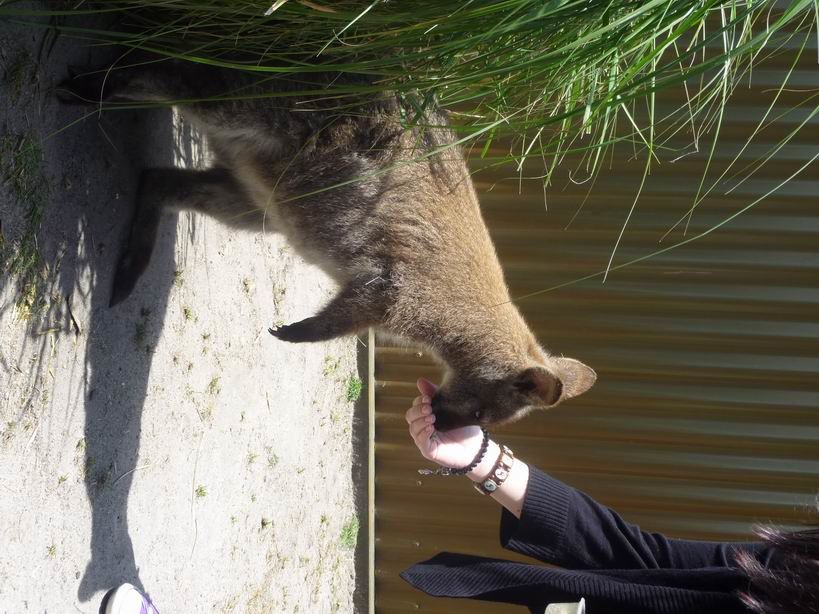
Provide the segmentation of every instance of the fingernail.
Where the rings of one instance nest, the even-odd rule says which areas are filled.
[[[431,400],[428,396],[424,395],[423,397],[422,395],[422,401],[425,403],[430,403],[430,399]]]
[[[430,415],[425,418],[425,419],[427,423],[433,423],[435,420],[435,415]]]
[[[430,414],[432,410],[431,411],[431,406],[427,405],[423,405],[421,410],[424,415]]]

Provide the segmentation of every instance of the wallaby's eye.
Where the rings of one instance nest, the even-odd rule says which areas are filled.
[[[480,410],[476,411],[475,411],[474,415],[476,419],[480,419],[482,414]]]

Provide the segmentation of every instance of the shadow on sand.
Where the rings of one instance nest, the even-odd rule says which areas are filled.
[[[84,414],[84,437],[75,445],[91,513],[90,558],[78,577],[77,597],[82,603],[126,581],[143,589],[129,528],[128,505],[133,478],[138,470],[143,411],[148,391],[154,349],[161,334],[175,275],[176,215],[164,216],[150,264],[131,297],[116,307],[108,307],[115,265],[129,227],[140,170],[147,167],[167,167],[194,162],[197,144],[189,128],[178,126],[170,109],[92,113],[89,108],[59,106],[48,91],[68,74],[68,65],[99,67],[115,59],[111,53],[105,54],[66,39],[54,45],[40,77],[37,108],[31,123],[37,122],[50,187],[48,201],[36,243],[46,266],[40,289],[47,307],[29,320],[26,337],[16,362],[32,366],[23,376],[23,388],[32,395],[47,378],[55,341],[76,346],[76,356],[69,376],[68,391],[50,398],[39,420],[67,425],[78,411]],[[352,467],[356,509],[362,521],[356,553],[356,610],[365,612],[367,593],[367,409],[365,396],[356,407],[353,433],[354,447],[361,462]],[[359,373],[366,382],[366,351],[359,361]],[[20,407],[17,417],[24,417],[29,405]],[[13,302],[0,306],[0,310],[15,309]]]
[[[27,117],[29,131],[42,137],[40,146],[47,170],[41,179],[48,184],[48,195],[36,244],[43,261],[38,292],[42,306],[27,322],[27,334],[16,363],[30,365],[23,387],[32,397],[46,379],[55,342],[51,335],[60,335],[59,343],[73,342],[82,358],[76,361],[68,393],[49,399],[40,421],[59,416],[63,421],[79,410],[85,414],[84,438],[77,442],[77,454],[84,457],[83,474],[92,517],[90,560],[79,579],[78,597],[82,602],[125,581],[141,587],[128,525],[128,499],[134,473],[138,466],[142,414],[152,362],[152,352],[163,326],[168,299],[174,277],[176,216],[164,217],[150,268],[131,297],[114,309],[107,307],[117,256],[129,226],[139,170],[147,166],[171,166],[186,153],[173,150],[185,140],[174,134],[170,109],[94,114],[73,125],[69,125],[90,112],[86,107],[62,107],[50,99],[50,88],[68,73],[68,65],[100,66],[113,59],[78,43],[64,40],[55,44],[40,71],[29,109],[8,107],[2,118],[9,133],[22,127],[13,125],[11,114]],[[24,209],[4,209],[4,226],[21,226]],[[20,294],[12,297],[1,309],[13,310]],[[20,418],[30,411],[30,400],[17,411]],[[47,37],[49,31],[41,30],[36,35]],[[8,277],[1,277],[0,284],[10,283]],[[69,126],[57,135],[47,135]]]

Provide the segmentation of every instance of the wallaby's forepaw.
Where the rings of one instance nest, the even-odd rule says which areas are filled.
[[[315,318],[309,318],[292,324],[267,329],[269,333],[280,340],[294,343],[316,341],[321,338],[317,336],[314,324],[316,320]]]
[[[85,72],[69,66],[69,77],[58,85],[55,90],[56,97],[64,104],[84,105],[97,104],[106,100],[105,91],[105,72]]]

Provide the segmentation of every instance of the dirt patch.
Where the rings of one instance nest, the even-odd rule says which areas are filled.
[[[107,308],[114,264],[129,220],[139,169],[148,166],[196,166],[206,163],[206,146],[168,110],[95,114],[78,121],[88,110],[59,107],[50,92],[71,65],[99,65],[113,56],[47,32],[0,21],[0,213],[4,275],[0,279],[0,544],[0,612],[97,611],[103,592],[126,580],[150,592],[162,612],[353,612],[354,552],[358,524],[354,499],[354,404],[360,389],[355,338],[300,346],[281,343],[266,333],[267,326],[311,316],[333,291],[332,281],[303,262],[276,235],[238,234],[195,214],[167,215],[149,270],[130,298],[116,308]]]

